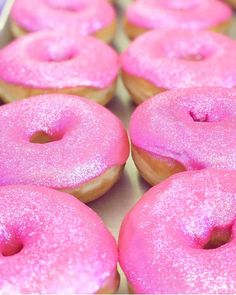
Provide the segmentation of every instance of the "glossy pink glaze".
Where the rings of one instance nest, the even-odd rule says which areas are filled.
[[[236,285],[236,261],[235,257],[236,243],[235,237],[236,233],[235,219],[236,211],[236,171],[203,170],[187,172],[175,175],[147,192],[124,219],[121,229],[119,240],[119,257],[121,265],[135,293],[140,294],[222,294],[235,293]],[[213,230],[217,229],[226,230],[232,226],[231,241],[215,249],[204,249],[204,245],[209,241]]]
[[[84,86],[86,87],[103,88],[110,86],[115,80],[118,74],[119,66],[118,55],[112,48],[95,38],[87,36],[76,36],[73,34],[65,34],[57,32],[53,32],[47,31],[30,34],[15,41],[0,51],[0,80],[17,85],[43,89],[48,88],[59,89]],[[96,47],[96,54],[93,53]]]
[[[70,31],[84,35],[92,34],[111,25],[114,20],[115,22],[115,12],[111,4],[109,4],[107,0],[94,0],[90,1],[86,0],[16,0],[11,15],[12,19],[23,29],[30,32],[48,29],[61,29],[66,31],[66,35]]]
[[[129,151],[129,145],[126,132],[120,120],[107,109],[93,102],[83,98],[66,95],[58,95],[45,95],[34,97],[0,107],[0,185],[13,184],[34,184],[59,189],[77,188],[82,184],[87,182],[101,175],[108,169],[118,165],[124,165],[128,157]],[[55,141],[45,144],[31,143],[30,139],[32,135],[39,131],[43,131],[55,138]]]
[[[136,146],[150,153],[155,157],[161,156],[177,160],[188,170],[195,169],[209,168],[236,169],[236,135],[235,131],[236,127],[236,90],[216,88],[202,88],[167,91],[146,101],[137,108],[132,116],[130,126],[130,134],[132,143]]]
[[[179,27],[177,28],[190,29],[205,29],[212,28],[222,23],[229,21],[233,14],[231,8],[226,4],[218,0],[168,0],[138,0],[131,3],[126,12],[126,17],[129,23],[145,29],[169,29]]]
[[[45,188],[18,185],[12,186],[0,187],[0,267],[0,290],[2,294],[31,293],[44,293],[49,294],[62,293],[66,294],[73,293],[95,293],[106,285],[111,286],[112,282],[116,276],[117,252],[115,241],[98,216],[92,210],[70,195]],[[2,252],[7,250],[10,244],[17,242],[23,245],[22,251],[11,256],[3,256]]]
[[[193,31],[179,30],[175,29],[170,31],[161,30],[157,30],[146,33],[135,40],[121,56],[121,63],[123,71],[129,74],[145,79],[152,83],[157,87],[168,89],[207,86],[236,87],[236,42],[233,40],[223,35],[208,31],[200,31],[202,32]]]

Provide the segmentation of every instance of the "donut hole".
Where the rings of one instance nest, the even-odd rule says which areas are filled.
[[[76,50],[74,50],[74,46],[68,42],[65,43],[62,39],[59,43],[59,44],[55,42],[49,43],[48,45],[46,44],[45,48],[42,52],[41,56],[41,60],[47,62],[59,62],[68,61],[72,59],[76,56]]]
[[[215,228],[211,231],[207,242],[204,244],[203,249],[215,249],[220,247],[230,242],[232,237],[232,225],[228,226],[230,227],[219,228]]]
[[[78,53],[76,42],[75,40],[72,40],[68,38],[64,38],[59,36],[54,36],[50,39],[40,38],[35,41],[36,42],[31,42],[28,46],[27,50],[29,55],[30,56],[37,61],[49,63],[52,62],[64,62],[69,61],[76,57]]]
[[[197,62],[201,62],[206,60],[212,57],[215,53],[217,49],[217,46],[207,39],[206,38],[201,40],[196,39],[196,36],[192,35],[183,35],[182,39],[182,43],[180,43],[178,38],[174,39],[170,42],[163,43],[162,48],[163,51],[165,56],[166,56],[170,59],[174,59],[182,61]]]
[[[196,122],[213,122],[210,118],[208,114],[198,114],[192,111],[190,111],[189,114],[193,121]]]
[[[30,142],[32,143],[39,144],[44,144],[52,142],[61,140],[63,136],[63,134],[58,133],[54,134],[50,134],[45,132],[46,131],[36,131],[35,134],[34,132],[30,138]]]
[[[57,62],[68,61],[74,58],[75,54],[72,51],[70,52],[67,51],[67,52],[56,54],[48,54],[48,55],[44,60],[44,61],[51,62]]]
[[[3,256],[12,256],[20,252],[23,248],[24,247],[22,242],[20,240],[16,239],[11,239],[9,240],[4,242],[2,246],[1,244],[1,252]]]
[[[180,59],[188,61],[202,61],[206,59],[208,57],[201,53],[191,53],[189,54],[185,54],[178,56],[178,59]]]
[[[172,47],[174,48],[164,48],[165,55],[169,58],[172,59],[180,60],[184,61],[199,62],[203,61],[207,59],[211,56],[213,55],[214,51],[213,49],[197,49],[187,52],[181,51],[181,49]],[[191,44],[188,44],[189,48],[191,48]]]

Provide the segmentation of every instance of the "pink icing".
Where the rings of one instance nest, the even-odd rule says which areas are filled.
[[[115,19],[115,12],[112,6],[108,2],[107,0],[93,0],[91,1],[85,0],[16,0],[13,9],[11,16],[12,18],[19,26],[28,31],[35,31],[49,29],[60,29],[65,30],[67,35],[69,29],[79,34],[86,35],[94,33],[110,25]]]
[[[83,86],[87,87],[104,88],[110,86],[112,82],[116,79],[118,73],[119,67],[118,55],[113,49],[104,43],[92,37],[86,36],[76,36],[73,34],[65,34],[57,32],[48,32],[40,32],[28,35],[15,41],[0,51],[0,79],[6,82],[36,88],[62,88]],[[96,54],[93,52],[96,47]]]
[[[123,71],[136,76],[143,78],[158,87],[168,89],[207,86],[236,87],[236,42],[228,37],[213,32],[203,31],[199,32],[195,31],[178,30],[176,29],[169,31],[162,30],[149,32],[136,39],[124,53],[121,57],[121,62]]]
[[[174,159],[183,164],[187,170],[194,169],[211,168],[236,169],[236,135],[235,131],[236,127],[236,90],[216,88],[190,88],[190,89],[167,91],[148,100],[138,107],[132,116],[130,127],[130,134],[132,143],[138,147],[153,154],[154,157],[162,156]]]
[[[62,294],[95,293],[106,284],[110,286],[116,275],[117,251],[115,241],[98,216],[89,208],[70,195],[45,188],[18,185],[12,186],[0,187],[0,222],[1,226],[0,233],[0,285],[1,293],[6,294],[27,293]],[[17,244],[23,246],[20,252],[10,256],[4,256],[12,246]]]
[[[13,184],[34,184],[59,189],[76,188],[85,183],[101,175],[108,169],[117,165],[124,165],[127,159],[129,152],[129,145],[125,129],[118,118],[105,108],[89,100],[78,97],[66,95],[58,95],[45,95],[34,97],[0,107],[0,185]],[[30,137],[41,130],[56,139],[54,141],[46,144],[30,143]]]
[[[119,255],[121,265],[128,279],[136,294],[222,294],[235,293],[236,285],[236,269],[235,248],[236,242],[235,238],[236,232],[235,218],[236,212],[236,171],[202,170],[182,173],[170,178],[166,181],[148,191],[126,217],[121,228],[119,240]],[[231,241],[219,247],[214,249],[206,249],[205,247],[215,229],[224,231],[231,230]]]
[[[197,29],[204,29],[211,28],[229,20],[232,16],[232,11],[230,7],[218,0],[169,0],[138,0],[131,3],[127,10],[126,15],[128,22],[144,29],[168,29],[172,28]]]

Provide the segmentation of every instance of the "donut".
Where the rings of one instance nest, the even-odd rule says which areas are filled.
[[[74,96],[53,94],[33,97],[0,107],[0,185],[21,184],[32,184],[56,189],[67,192],[77,197],[84,202],[89,202],[101,196],[113,186],[119,178],[129,154],[129,145],[126,132],[120,120],[107,109],[87,99]]]
[[[130,123],[129,130],[132,146],[132,153],[134,161],[140,173],[149,184],[154,185],[174,174],[187,170],[196,170],[209,168],[222,169],[229,169],[236,170],[236,135],[234,131],[236,127],[236,90],[222,88],[206,87],[204,88],[193,88],[169,91],[158,95],[146,101],[137,108],[133,114]]]
[[[233,12],[229,6],[219,0],[191,0],[187,1],[183,0],[138,0],[132,2],[127,9],[125,19],[125,30],[129,38],[133,39],[149,30],[156,29],[170,29],[177,28],[190,30],[189,29],[199,30],[206,29],[222,32],[228,32],[231,23]]]
[[[148,191],[128,214],[125,218],[121,228],[119,240],[119,256],[121,266],[127,277],[131,289],[137,294],[234,294],[236,289],[236,267],[235,252],[236,248],[235,237],[236,229],[235,224],[236,202],[236,171],[230,171],[205,169],[201,171],[189,171],[173,176],[164,182]]]
[[[236,87],[236,44],[235,40],[214,32],[206,31],[197,32],[196,30],[186,30],[174,29],[172,30],[156,30],[148,32],[136,39],[121,56],[121,63],[123,80],[134,102],[138,104],[150,97],[164,91],[172,89],[211,86],[226,87],[224,88]]]
[[[95,0],[91,1],[83,0],[16,0],[11,15],[11,24],[12,32],[15,37],[18,37],[27,33],[48,29],[52,30],[57,29],[63,30],[66,35],[70,31],[77,33],[77,35],[93,35],[106,42],[111,42],[115,34],[116,28],[116,18],[115,11],[111,4],[106,0]]]
[[[106,229],[102,221],[96,213],[70,195],[46,188],[20,185],[0,186],[0,220],[1,224],[0,241],[0,290],[2,294],[83,294],[108,293],[115,292],[119,284],[119,277],[116,269],[118,257],[116,243],[110,232]]]
[[[66,34],[50,31],[44,31],[30,34],[14,41],[0,51],[0,95],[5,102],[8,102],[45,93],[65,93],[88,97],[101,104],[106,104],[111,100],[115,90],[116,81],[119,70],[119,62],[117,53],[109,46],[97,39],[89,36],[76,36],[73,34]],[[94,48],[96,48],[96,54],[94,54]]]

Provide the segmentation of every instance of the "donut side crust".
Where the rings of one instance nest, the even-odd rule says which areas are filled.
[[[153,186],[159,183],[174,174],[181,172],[186,171],[185,167],[180,163],[177,161],[173,159],[160,156],[156,157],[155,157],[150,153],[140,148],[139,148],[132,144],[132,156],[136,166],[140,174],[145,180],[147,182],[152,186]]]

